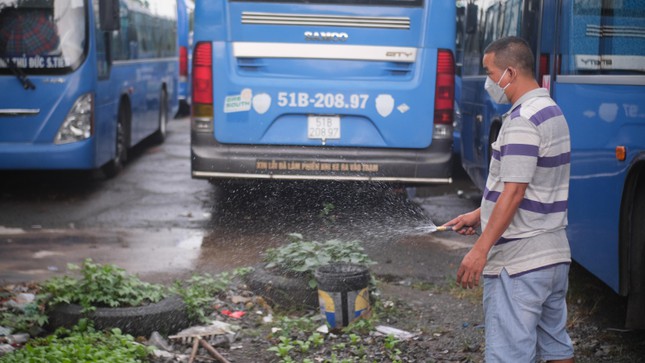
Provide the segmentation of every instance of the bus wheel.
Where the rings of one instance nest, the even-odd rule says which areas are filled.
[[[632,259],[629,263],[631,274],[630,279],[631,281],[627,301],[626,327],[632,329],[641,329],[645,328],[645,223],[641,223],[645,220],[645,170],[641,170],[640,176],[639,176],[634,189],[633,205],[631,211],[630,219],[629,239],[631,247],[630,255]]]
[[[106,164],[103,168],[103,172],[107,178],[111,178],[117,175],[123,168],[127,160],[128,146],[127,140],[128,114],[127,108],[124,103],[121,103],[119,107],[118,119],[116,127],[115,150],[115,157]]]
[[[162,88],[160,97],[159,118],[159,123],[158,128],[153,136],[153,140],[155,143],[160,144],[164,142],[167,135],[168,110],[168,97],[165,88]]]

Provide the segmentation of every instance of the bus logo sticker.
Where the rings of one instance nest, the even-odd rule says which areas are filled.
[[[316,41],[339,42],[344,42],[348,40],[349,36],[346,32],[331,32],[305,31],[304,36],[306,41]]]
[[[375,101],[376,107],[377,112],[384,118],[390,115],[394,108],[395,100],[391,95],[387,94],[381,94],[376,97]]]
[[[601,119],[606,122],[614,122],[616,119],[618,114],[618,110],[619,108],[617,104],[613,103],[601,103],[598,110],[598,114]]]
[[[407,104],[403,103],[397,107],[397,110],[403,114],[407,112],[410,108]]]
[[[266,113],[269,109],[271,105],[271,96],[265,93],[261,93],[254,96],[252,100],[252,104],[253,108],[258,114],[262,114]]]
[[[239,95],[233,95],[225,97],[224,106],[224,112],[227,113],[249,111],[251,108],[252,90],[247,88],[243,89]]]

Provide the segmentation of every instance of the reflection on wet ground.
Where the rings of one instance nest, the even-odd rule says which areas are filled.
[[[265,250],[287,242],[287,233],[302,233],[307,240],[323,240],[336,239],[361,241],[372,258],[383,262],[383,273],[388,274],[388,269],[397,270],[396,256],[404,246],[411,263],[410,272],[434,260],[435,275],[446,273],[438,271],[445,263],[437,248],[441,248],[441,238],[414,235],[415,228],[430,222],[422,207],[410,200],[405,189],[382,185],[327,183],[250,183],[239,185],[204,186],[211,189],[213,199],[204,203],[204,210],[190,212],[182,217],[201,225],[200,228],[171,227],[165,228],[103,228],[97,227],[76,229],[0,228],[0,243],[4,252],[0,256],[0,281],[13,282],[44,279],[50,276],[65,273],[67,263],[79,263],[88,257],[99,263],[114,263],[150,281],[168,281],[197,272],[216,273],[259,263]]]
[[[391,185],[369,183],[307,182],[255,182],[214,186],[203,180],[190,179],[190,122],[186,118],[168,123],[169,136],[161,146],[144,142],[133,150],[127,166],[115,179],[105,179],[95,173],[75,172],[26,172],[0,171],[0,282],[38,280],[66,272],[67,262],[79,263],[88,257],[100,263],[113,263],[150,280],[165,281],[197,272],[219,272],[260,263],[264,249],[287,243],[287,233],[301,233],[306,240],[359,240],[384,274],[396,274],[398,265],[417,266],[428,276],[439,275],[442,268],[449,268],[450,259],[442,258],[461,243],[469,243],[453,233],[436,233],[420,237],[415,228],[432,222],[440,223],[473,207],[469,200],[457,197],[457,189],[473,188],[464,174],[455,178],[455,184],[424,188],[413,201],[407,197],[415,192]]]

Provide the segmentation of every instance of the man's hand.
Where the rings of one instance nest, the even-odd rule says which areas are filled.
[[[480,208],[473,211],[465,214],[460,215],[448,222],[442,226],[450,226],[455,231],[463,235],[472,235],[476,233],[475,228],[480,225]]]
[[[475,246],[466,254],[462,261],[457,273],[457,284],[464,288],[472,288],[479,285],[482,273],[487,260],[487,252],[480,250]]]

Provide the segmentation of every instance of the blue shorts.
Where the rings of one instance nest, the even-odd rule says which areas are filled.
[[[535,362],[539,359],[549,360],[571,359],[574,354],[571,340],[566,330],[567,316],[566,295],[568,287],[569,264],[560,264],[512,277],[504,269],[499,277],[484,277],[484,288],[485,336],[486,340],[485,359],[486,363],[501,362]]]

